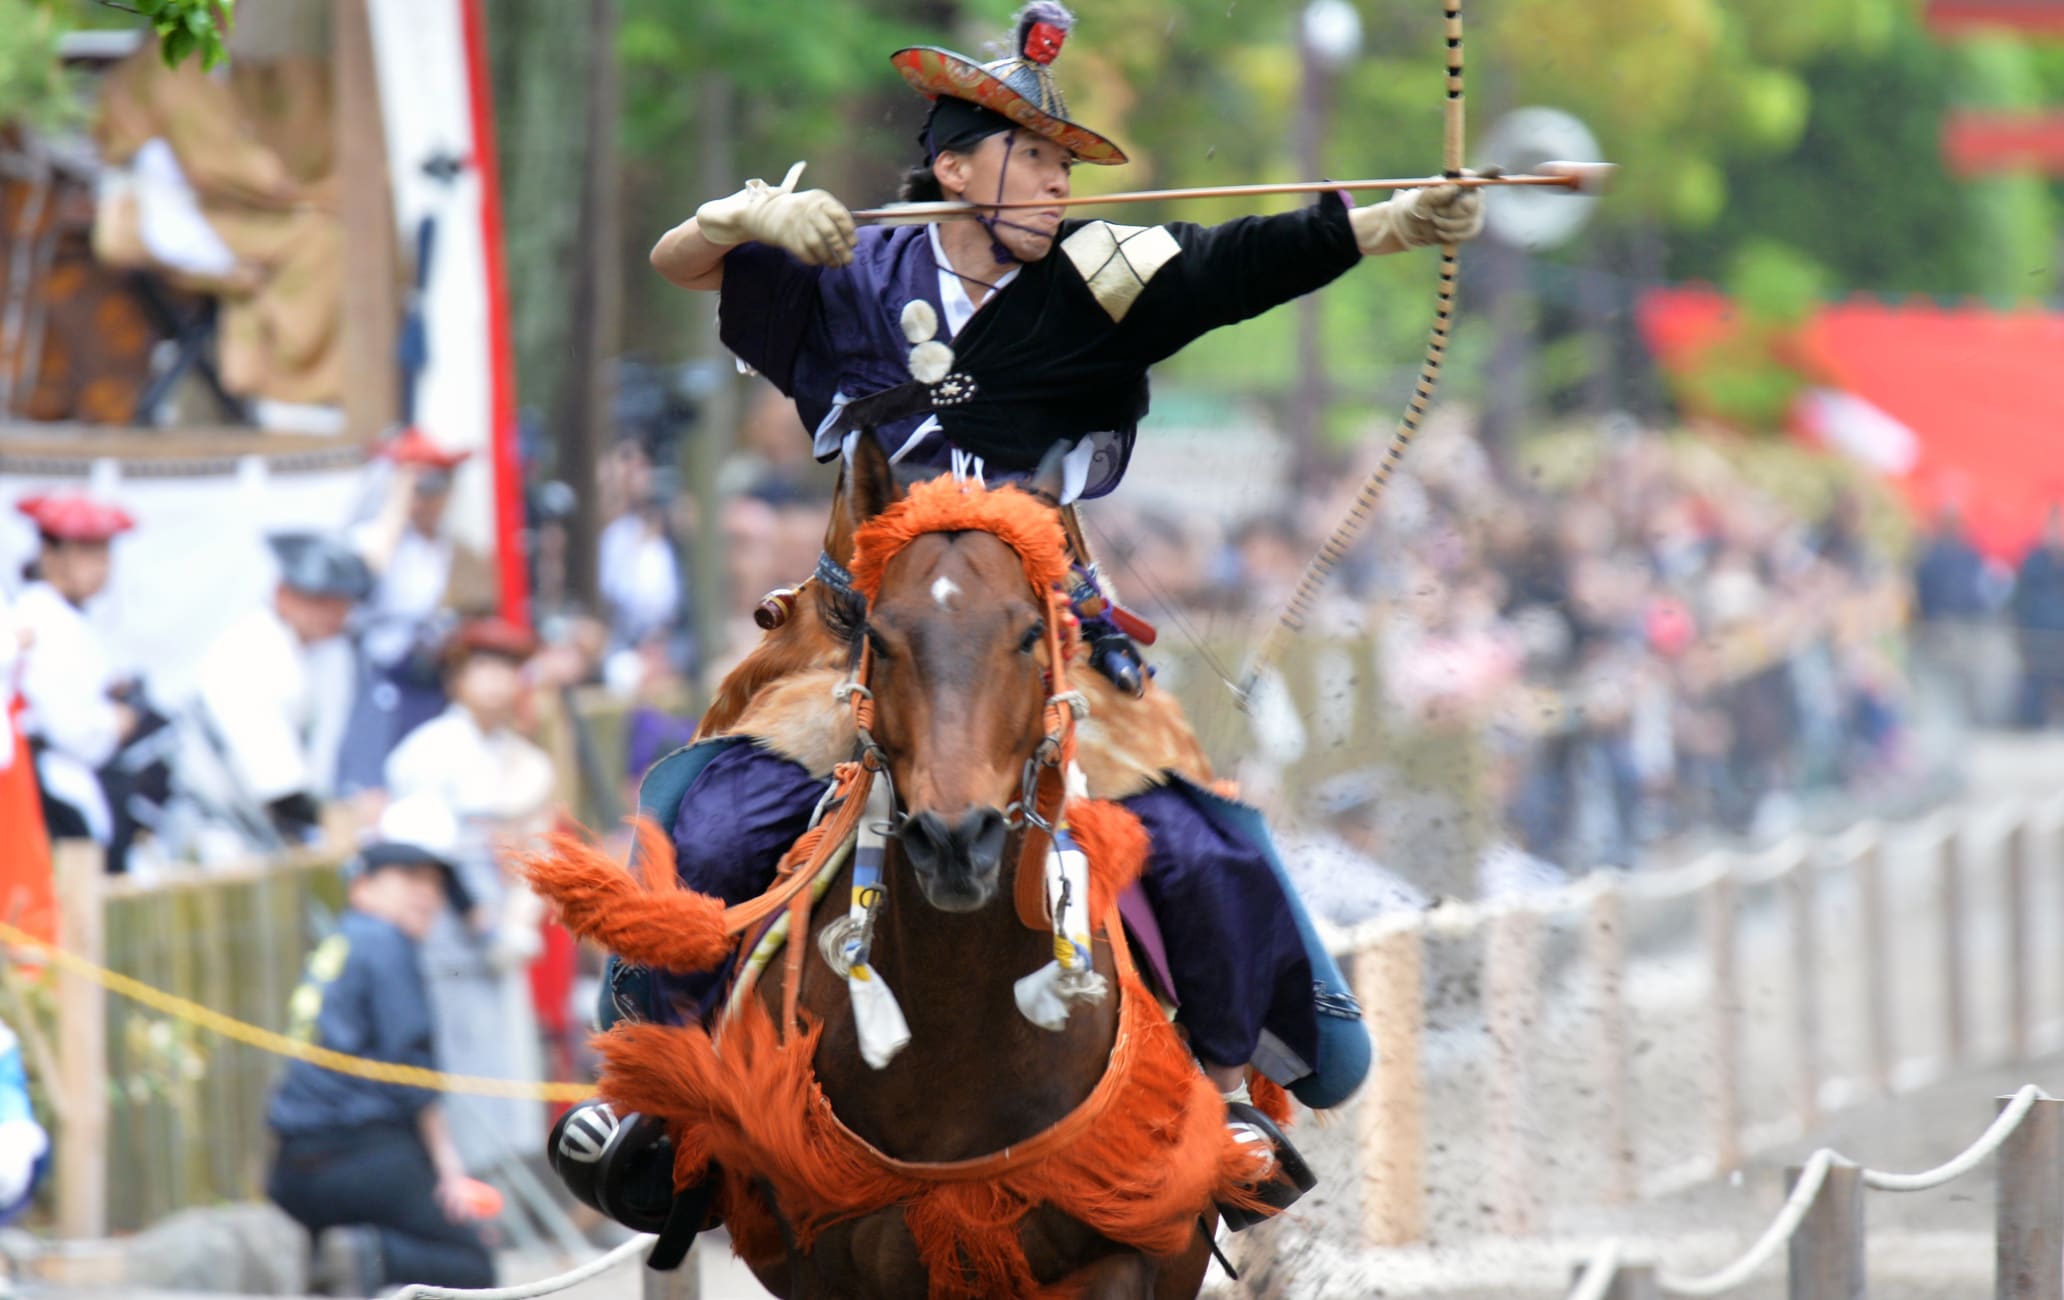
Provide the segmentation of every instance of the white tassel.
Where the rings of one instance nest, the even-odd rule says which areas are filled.
[[[882,1069],[910,1042],[911,1034],[906,1020],[894,995],[871,968],[863,964],[852,967],[849,976],[849,997],[855,1020],[862,1057],[874,1069]]]
[[[874,907],[881,905],[885,892],[881,874],[885,845],[884,831],[893,815],[893,794],[889,782],[878,778],[873,784],[857,835],[856,885],[843,927],[837,959],[825,954],[830,963],[845,974],[862,1057],[872,1069],[883,1069],[910,1041],[911,1033],[896,997],[868,962]],[[860,886],[858,872],[871,862],[875,879],[871,888]]]
[[[1047,854],[1046,877],[1048,904],[1054,920],[1054,960],[1015,982],[1014,997],[1026,1020],[1051,1032],[1063,1029],[1075,1004],[1101,1002],[1108,994],[1108,981],[1094,969],[1088,914],[1088,868],[1085,856],[1061,831],[1055,837]]]

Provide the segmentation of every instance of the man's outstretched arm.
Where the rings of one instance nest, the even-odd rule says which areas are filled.
[[[778,188],[755,178],[734,195],[702,204],[695,216],[663,235],[649,257],[655,268],[672,283],[691,290],[717,291],[722,286],[724,256],[736,245],[751,240],[784,249],[808,266],[841,266],[850,261],[858,233],[846,207],[825,190],[793,192],[804,165],[796,163]]]

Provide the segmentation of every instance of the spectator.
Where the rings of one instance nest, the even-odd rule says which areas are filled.
[[[1914,631],[1916,678],[1933,684],[1956,705],[1965,719],[1989,721],[1996,717],[1986,687],[1997,644],[1991,636],[1993,615],[2005,586],[1971,540],[1959,506],[1954,501],[1943,503],[1913,569],[1912,584],[1917,626]]]
[[[0,1022],[0,1225],[14,1222],[29,1208],[33,1192],[47,1170],[50,1145],[48,1134],[35,1117],[20,1042],[11,1027]]]
[[[439,1015],[439,1054],[445,1060],[465,1060],[474,1073],[513,1078],[538,1078],[541,1069],[539,1037],[526,983],[528,967],[541,950],[542,905],[513,870],[503,869],[509,848],[519,847],[549,819],[554,789],[554,772],[547,754],[515,731],[526,661],[537,646],[528,631],[500,619],[475,619],[458,630],[448,653],[446,687],[453,703],[445,712],[410,734],[388,759],[387,790],[395,799],[430,797],[451,811],[460,824],[456,863],[477,905],[470,917],[442,917],[425,940],[426,968]],[[483,1168],[533,1155],[543,1142],[542,1113],[537,1104],[518,1100],[469,1098],[452,1114],[455,1139],[471,1164]]]
[[[2040,539],[2023,560],[2017,575],[2012,604],[2022,660],[2021,722],[2025,727],[2046,728],[2064,718],[2064,505],[2054,505],[2048,513]]]
[[[269,538],[281,576],[272,600],[230,626],[201,657],[196,698],[185,721],[176,777],[175,808],[168,811],[168,834],[179,852],[209,863],[313,841],[320,830],[320,800],[329,793],[348,680],[348,661],[322,652],[340,637],[353,607],[371,588],[371,574],[355,550],[337,538],[293,532]]]
[[[654,632],[670,629],[680,620],[682,589],[676,550],[668,531],[665,505],[655,490],[652,464],[642,445],[630,438],[620,442],[614,457],[625,503],[624,511],[604,528],[598,542],[601,593],[609,616],[613,646],[635,646]]]
[[[1936,515],[1933,528],[1914,567],[1913,579],[1917,618],[1924,624],[1980,621],[1989,614],[1987,564],[1967,532],[1959,505],[1945,502]]]
[[[227,75],[210,75],[193,59],[169,67],[148,42],[109,75],[96,134],[116,202],[95,228],[95,253],[114,264],[155,266],[220,303],[219,355],[223,384],[234,395],[280,404],[279,418],[307,414],[292,408],[335,405],[344,392],[342,221],[338,217],[327,67],[302,58],[234,63]]]
[[[478,558],[456,546],[445,525],[455,470],[468,453],[446,451],[413,428],[386,445],[380,453],[387,469],[384,500],[377,514],[352,528],[350,539],[376,578],[371,593],[354,618],[358,665],[352,714],[339,759],[338,788],[345,794],[380,786],[387,756],[405,735],[443,710],[446,702],[440,681],[438,653],[453,621],[447,610],[488,594]]]
[[[313,1282],[329,1295],[368,1296],[405,1283],[480,1289],[494,1285],[494,1265],[470,1218],[467,1177],[441,1102],[430,1091],[358,1078],[297,1060],[289,1064],[267,1114],[279,1141],[267,1188],[270,1199],[317,1236]],[[347,867],[347,907],[336,933],[313,952],[290,1009],[293,1033],[319,1047],[377,1061],[426,1068],[435,1066],[434,1015],[420,963],[420,943],[447,903],[461,913],[471,906],[452,864],[456,827],[449,813],[430,798],[392,802],[381,817],[378,835]]]
[[[99,630],[89,618],[86,608],[110,582],[112,539],[134,527],[134,519],[121,508],[80,493],[27,497],[18,506],[38,527],[40,546],[33,577],[18,599],[16,614],[30,638],[20,687],[25,706],[23,725],[35,758],[45,821],[52,837],[90,839],[108,850],[110,870],[122,870],[136,826],[127,802],[129,779],[113,764],[118,750],[138,732],[142,716],[117,696],[124,693]]]

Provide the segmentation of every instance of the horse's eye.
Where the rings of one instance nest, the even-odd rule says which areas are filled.
[[[1046,627],[1043,621],[1036,621],[1022,636],[1018,648],[1020,654],[1031,654],[1045,637]]]

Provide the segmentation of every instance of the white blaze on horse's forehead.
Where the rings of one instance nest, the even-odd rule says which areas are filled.
[[[931,588],[931,593],[936,603],[942,608],[951,608],[953,598],[961,594],[961,589],[950,577],[942,575],[936,579]]]

